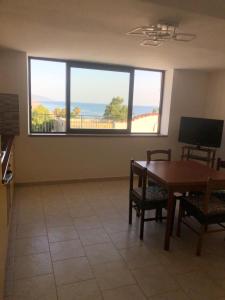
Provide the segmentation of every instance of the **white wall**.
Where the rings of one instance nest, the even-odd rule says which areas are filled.
[[[130,158],[139,159],[145,159],[146,150],[152,148],[167,148],[171,147],[173,152],[173,159],[180,157],[180,146],[177,142],[178,132],[180,116],[184,115],[191,116],[201,116],[203,110],[206,93],[206,88],[208,80],[208,76],[207,72],[178,70],[168,73],[172,84],[172,77],[174,78],[173,82],[170,108],[171,112],[170,117],[168,137],[32,137],[28,136],[27,122],[27,110],[28,106],[27,93],[27,59],[25,53],[6,50],[0,51],[0,92],[9,92],[18,93],[20,101],[21,131],[21,135],[16,138],[15,148],[16,182],[30,182],[64,180],[87,178],[114,177],[128,175]],[[168,87],[164,94],[168,101],[170,95]]]
[[[203,71],[189,70],[175,70],[174,75],[173,85],[172,92],[171,113],[170,118],[169,134],[173,144],[177,142],[178,138],[180,119],[181,116],[204,117],[204,110],[207,93],[207,89],[209,77],[208,73]]]
[[[205,109],[205,116],[209,118],[220,119],[224,120],[225,118],[225,71],[220,70],[222,71],[215,71],[210,73],[209,78],[209,83],[207,89],[207,95]],[[221,147],[217,152],[217,156],[221,156],[224,160],[225,158],[225,129],[224,127],[222,142]]]

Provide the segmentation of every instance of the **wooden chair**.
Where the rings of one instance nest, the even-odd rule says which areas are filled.
[[[182,148],[182,152],[181,159],[184,160],[195,160],[204,162],[208,166],[213,168],[214,166],[216,151],[215,149],[206,148],[190,146],[183,146]]]
[[[163,189],[160,190],[158,187],[152,186],[147,186],[147,169],[140,166],[133,161],[135,160],[131,160],[130,167],[130,177],[129,200],[129,224],[132,224],[132,209],[134,208],[140,210],[140,239],[143,240],[144,228],[144,223],[147,221],[152,221],[157,219],[155,217],[149,218],[145,218],[145,210],[154,210],[159,209],[166,208],[167,204],[168,196],[167,192]],[[135,174],[138,177],[138,181],[135,181],[134,178]],[[135,187],[135,182],[138,182],[137,187]]]
[[[183,146],[182,148],[182,152],[181,159],[184,160],[191,160],[200,161],[204,163],[209,167],[213,168],[214,167],[216,151],[215,149],[198,147],[199,146]],[[191,192],[190,190],[190,194],[201,194],[201,192]],[[181,196],[177,197],[180,198],[180,197]]]
[[[217,164],[216,168],[218,171],[222,168],[225,168],[225,160],[223,160],[220,158],[217,159]]]
[[[217,159],[217,164],[216,169],[219,171],[222,169],[220,168],[225,169],[225,160],[223,160],[220,158]],[[219,190],[215,192],[214,191],[214,195],[224,201],[225,201],[225,190]]]
[[[147,153],[147,162],[154,161],[171,161],[171,149],[166,149],[168,150],[163,149],[160,149],[156,150],[148,150]],[[161,222],[162,220],[162,209],[158,209],[157,211],[156,209],[156,221],[160,220]],[[148,179],[148,185],[151,186],[158,186],[159,189],[161,189],[161,186],[160,186],[153,181],[152,179]]]
[[[161,150],[162,149],[158,150],[148,150],[147,153],[147,160],[148,162],[153,161],[171,161],[171,149],[165,150]]]
[[[196,253],[198,256],[201,255],[202,243],[204,233],[211,233],[221,231],[225,231],[225,213],[225,202],[216,196],[214,192],[222,188],[223,190],[225,187],[225,181],[218,181],[209,179],[207,185],[206,191],[204,193],[194,194],[184,196],[180,198],[180,205],[177,231],[177,235],[180,236],[181,227],[181,223],[185,224],[197,234],[199,235]],[[186,219],[192,217],[197,220],[200,225],[200,231],[196,230],[189,222],[186,222]],[[219,229],[213,229],[209,230],[209,225],[213,224],[218,224]],[[187,211],[187,215],[183,214]]]

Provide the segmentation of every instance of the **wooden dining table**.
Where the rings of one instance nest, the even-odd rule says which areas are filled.
[[[180,161],[136,161],[136,163],[143,167],[147,168],[148,177],[152,179],[163,186],[168,190],[168,197],[167,216],[164,246],[165,251],[170,249],[170,243],[171,229],[173,225],[174,217],[175,197],[174,193],[178,192],[182,193],[190,191],[204,191],[206,188],[207,182],[209,178],[216,180],[225,180],[225,171],[218,171],[214,169],[204,165],[198,162],[189,160],[182,160]]]

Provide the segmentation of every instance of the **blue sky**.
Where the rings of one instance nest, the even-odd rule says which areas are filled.
[[[124,103],[128,104],[128,97],[129,77],[127,73],[121,72],[104,71],[78,68],[71,68],[71,93],[72,101],[94,103],[101,103],[108,104],[114,96],[119,96],[124,98]],[[40,60],[31,60],[31,67],[32,73],[31,80],[31,85],[32,95],[36,95],[57,101],[65,101],[65,83],[66,65],[65,63]],[[134,105],[147,106],[156,106],[159,104],[160,90],[160,79],[161,73],[149,71],[137,70],[135,73],[134,98]]]
[[[129,74],[124,72],[116,72],[111,71],[97,70],[77,68],[71,68],[71,96],[72,102],[80,102],[80,100],[85,99],[85,102],[92,103],[102,103],[107,104],[111,101],[113,97],[119,96],[123,98],[125,104],[128,104],[129,80]]]
[[[31,88],[32,94],[49,98],[58,101],[65,101],[65,83],[66,65],[65,63],[53,62],[42,60],[31,60]]]
[[[134,87],[133,102],[134,105],[149,106],[147,105],[154,106],[159,106],[160,101],[161,79],[161,73],[159,72],[140,70],[136,70],[135,73]]]

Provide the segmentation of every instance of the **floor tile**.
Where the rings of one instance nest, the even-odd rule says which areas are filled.
[[[145,295],[149,297],[154,296],[160,293],[164,293],[172,291],[179,289],[179,286],[175,280],[168,274],[166,269],[159,265],[153,265],[150,267],[137,269],[132,272],[142,290],[144,291]]]
[[[98,199],[91,199],[93,200],[89,202],[91,207],[97,212],[99,211],[103,211],[106,210],[111,211],[113,207],[113,204],[109,201],[107,201],[105,200],[109,197],[107,196],[103,196],[100,191],[98,198],[97,196],[96,198]]]
[[[6,287],[6,300],[56,300],[56,286],[53,275],[57,283],[58,300],[101,300],[121,300],[132,299],[141,300],[145,299],[152,300],[225,300],[225,270],[224,266],[225,256],[224,235],[220,233],[207,236],[204,241],[202,257],[195,257],[196,237],[188,228],[183,227],[181,238],[171,237],[171,251],[167,252],[163,251],[163,242],[166,223],[146,222],[144,241],[139,240],[139,219],[134,216],[132,226],[128,226],[128,194],[129,184],[126,179],[116,181],[104,181],[64,184],[40,185],[15,188],[15,197],[12,224],[10,232],[7,266]],[[51,254],[49,249],[51,244]]]
[[[110,237],[112,240],[114,245],[119,249],[130,248],[130,247],[139,246],[144,244],[144,242],[139,239],[139,233],[138,233],[134,231],[120,231],[122,232],[110,233]]]
[[[16,257],[15,261],[14,272],[14,278],[17,279],[25,278],[39,275],[43,275],[48,274],[52,272],[51,262],[50,255],[49,253],[40,253],[42,254],[38,254],[26,256]]]
[[[95,280],[87,280],[82,282],[66,285],[65,285],[58,287],[58,290],[59,300],[101,300],[102,298],[101,294]]]
[[[123,262],[119,261],[114,261],[116,262],[113,262],[102,264],[95,265],[93,268],[96,278],[101,289],[102,290],[112,289],[123,286],[132,284],[136,283],[132,275],[127,267]]]
[[[43,185],[40,187],[40,191],[41,197],[45,199],[46,201],[50,200],[49,201],[53,200],[54,201],[58,200],[62,202],[64,199],[63,194],[61,192],[59,185],[51,184],[53,185]]]
[[[16,238],[24,238],[33,237],[42,236],[47,234],[46,231],[46,227],[44,223],[30,223],[26,224],[20,224],[17,226],[16,233]]]
[[[77,258],[67,259],[65,260],[53,262],[54,271],[57,285],[59,285],[73,283],[85,280],[92,279],[94,276],[90,266],[87,259],[84,257],[81,257]]]
[[[64,226],[60,227],[52,227],[48,228],[48,236],[49,242],[58,242],[62,241],[71,240],[79,238],[78,234],[74,228],[74,226]]]
[[[53,261],[65,259],[74,257],[78,257],[85,256],[85,253],[81,243],[79,239],[75,240],[71,240],[65,241],[60,242],[50,243],[50,250],[51,256]]]
[[[215,280],[215,278],[213,281],[216,285],[217,286],[223,289],[224,291],[225,289],[225,276],[223,279],[219,279]]]
[[[38,223],[42,222],[43,224],[44,220],[44,213],[33,212],[33,211],[29,213],[23,213],[18,215],[16,220],[17,224],[23,224]]]
[[[167,268],[169,273],[174,274],[180,274],[187,273],[192,271],[199,270],[200,266],[200,263],[199,258],[194,255],[192,256],[189,254],[184,253],[178,249],[174,252],[169,252],[163,251],[161,255],[159,257],[161,263]]]
[[[109,222],[110,223],[108,227],[110,229],[107,231],[112,232],[121,231],[122,229],[117,227],[116,224],[114,227],[114,224],[110,224],[112,223],[108,221],[113,218],[114,219],[120,219],[122,223],[124,220],[115,208],[111,207],[110,209],[108,208],[102,209],[104,208],[99,209],[95,209],[95,213],[97,217],[98,216],[101,221],[105,223],[106,226]],[[124,226],[126,227],[125,223]]]
[[[109,290],[103,291],[104,300],[143,300],[147,299],[145,297],[138,286],[136,285],[132,285],[130,286],[120,287],[120,288]]]
[[[203,299],[206,300],[211,300],[216,299],[220,297],[225,296],[225,289],[222,288],[218,285],[213,282],[205,273],[200,271],[195,271],[197,272],[192,272],[178,275],[175,277],[179,284],[188,296],[193,300]]]
[[[150,300],[190,300],[190,298],[181,290],[177,290],[179,291],[175,291],[161,294],[161,293],[158,295],[148,298]]]
[[[224,256],[220,256],[215,252],[212,254],[210,253],[202,255],[202,257],[198,258],[199,263],[202,271],[204,271],[211,279],[216,280],[224,280],[225,282],[225,268],[224,264],[225,258]],[[224,240],[223,243],[225,244]],[[216,269],[216,273],[215,271]]]
[[[102,228],[102,225],[98,217],[91,215],[93,216],[78,218],[74,218],[73,220],[73,224],[74,224],[77,231],[84,230],[94,229],[98,228]]]
[[[56,289],[54,279],[52,275],[45,275],[43,276],[38,276],[26,279],[18,280],[15,281],[13,293],[13,299],[16,300],[34,300],[38,299],[45,300],[57,300]]]
[[[55,227],[70,226],[68,225],[72,226],[72,220],[68,213],[64,215],[65,214],[60,215],[58,214],[56,215],[52,215],[46,216],[46,220],[47,226],[48,228],[53,227]]]
[[[123,220],[116,220],[116,219],[112,222],[105,222],[104,221],[103,226],[105,229],[109,234],[111,233],[123,231],[128,231],[132,229],[129,225],[127,221]]]
[[[7,280],[7,278],[5,278],[4,293],[5,297],[7,297],[12,296],[13,292],[14,282],[14,280]]]
[[[53,216],[56,215],[63,214],[65,215],[69,213],[69,210],[65,202],[63,202],[56,200],[58,201],[48,201],[48,202],[44,204],[44,212],[46,216],[53,215]]]
[[[16,256],[20,256],[32,254],[36,254],[45,252],[49,252],[49,249],[48,240],[46,236],[40,236],[42,237],[25,238],[21,239],[17,239],[15,242],[15,254]]]
[[[71,217],[76,218],[83,217],[87,217],[92,216],[94,212],[93,211],[91,207],[87,204],[82,203],[84,204],[80,205],[78,205],[74,204],[74,205],[69,207],[69,213]]]
[[[109,242],[111,241],[109,237],[105,231],[105,230],[101,228],[96,228],[98,229],[91,229],[87,230],[79,231],[79,235],[83,245],[85,246],[102,243]]]
[[[89,246],[85,246],[85,251],[89,260],[92,265],[100,263],[105,263],[117,260],[121,260],[121,256],[120,256],[118,251],[117,251],[112,243],[106,243],[102,244],[98,244]]]
[[[149,266],[150,268],[152,265],[156,265],[160,263],[159,260],[156,255],[151,252],[147,247],[143,245],[144,246],[138,247],[133,247],[125,249],[123,249],[119,251],[121,256],[122,256],[130,268],[133,269]]]

